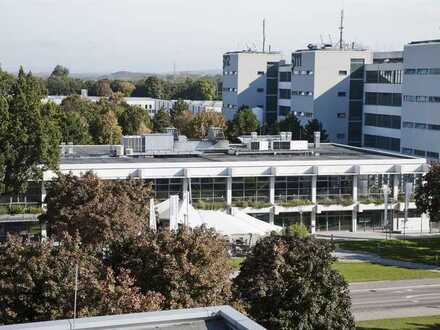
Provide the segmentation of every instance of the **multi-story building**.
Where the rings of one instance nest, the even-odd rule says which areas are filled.
[[[271,64],[278,65],[282,58],[281,52],[238,51],[234,52],[228,52],[223,55],[223,112],[227,120],[233,119],[234,115],[241,106],[248,106],[252,108],[258,107],[266,111],[267,94],[274,94],[274,103],[269,112],[274,112],[272,109],[275,108],[275,118],[276,121],[277,94],[277,68],[272,68]],[[268,86],[267,75],[272,76],[272,83]],[[270,75],[268,71],[269,66]]]
[[[292,55],[291,104],[291,110],[303,124],[312,119],[317,119],[321,122],[328,133],[330,141],[355,146],[362,146],[362,126],[363,82],[365,65],[372,62],[372,54],[369,50],[357,49],[339,49],[325,46],[321,48],[311,45],[308,49],[295,51]]]
[[[440,147],[440,103],[440,40],[434,40],[430,41],[424,41],[412,42],[404,47],[404,72],[402,90],[402,122],[401,147],[403,153],[425,157],[433,161],[439,161]]]
[[[277,120],[280,121],[284,119],[291,110],[291,90],[292,70],[292,66],[289,64],[281,64],[278,69],[278,100],[277,104],[278,108],[277,115]]]
[[[364,113],[363,130],[363,145],[366,147],[389,150],[397,152],[401,152],[401,127],[402,105],[403,59],[403,52],[381,52],[374,54],[373,64],[367,64],[365,67],[365,83],[364,87],[365,91],[363,113]]]

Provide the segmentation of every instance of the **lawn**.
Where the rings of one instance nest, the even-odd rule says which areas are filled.
[[[440,330],[440,316],[429,316],[427,317],[419,317],[396,319],[382,320],[368,321],[356,322],[356,330]]]
[[[427,278],[436,278],[440,277],[440,273],[423,270],[419,270],[403,268],[392,266],[388,266],[363,262],[337,262],[332,266],[340,272],[347,281],[352,283],[355,282],[381,281],[388,280],[401,280]]]
[[[422,239],[402,240],[381,240],[359,241],[350,241],[337,243],[337,246],[343,249],[358,251],[368,252],[379,255],[383,257],[405,261],[431,264],[440,266],[440,238],[426,238]]]
[[[232,267],[234,271],[239,271],[241,263],[245,260],[244,259],[243,257],[233,257],[229,259],[229,262]]]

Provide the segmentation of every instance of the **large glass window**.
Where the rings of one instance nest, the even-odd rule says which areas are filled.
[[[352,230],[352,212],[324,212],[317,215],[316,219],[317,227],[317,231],[348,231]]]
[[[291,72],[280,72],[279,74],[279,78],[280,82],[290,82],[291,80]]]
[[[365,125],[371,126],[388,128],[399,129],[401,128],[401,117],[399,116],[390,115],[376,114],[366,113],[365,116]]]
[[[274,224],[279,226],[286,227],[287,227],[293,224],[299,224],[301,223],[305,225],[310,229],[311,221],[311,213],[309,212],[305,212],[301,213],[278,213],[280,214],[274,216]]]
[[[270,177],[232,177],[232,200],[234,204],[242,202],[257,203],[269,203],[270,199]]]
[[[366,93],[365,94],[365,104],[368,105],[374,105],[389,106],[400,107],[402,104],[402,95],[399,93],[380,93],[368,92]]]
[[[364,145],[365,147],[382,149],[400,152],[400,139],[382,136],[365,134],[364,137]]]
[[[291,93],[290,89],[279,89],[279,95],[280,99],[290,99],[291,97]]]
[[[282,176],[280,177],[275,177],[275,197],[276,203],[285,203],[291,200],[306,200],[311,201],[311,192],[312,178],[307,176],[296,177],[294,176]]]
[[[358,181],[358,198],[361,202],[370,204],[374,203],[379,204],[383,203],[384,197],[383,188],[384,184],[388,186],[389,192],[388,197],[390,201],[392,200],[394,187],[393,180],[394,175],[390,174],[377,174],[373,175],[363,175],[359,176]]]
[[[160,179],[146,180],[151,183],[155,197],[155,199],[160,200],[164,200],[168,199],[172,195],[182,195],[183,187],[183,179],[179,178],[175,178],[171,179]]]
[[[423,180],[423,174],[419,173],[415,174],[404,174],[400,175],[399,182],[399,199],[400,203],[405,201],[405,196],[406,184],[409,183],[411,184],[411,192],[410,201],[414,201],[415,199],[415,192],[417,188],[418,187],[422,184]]]
[[[191,188],[192,198],[193,202],[201,201],[209,203],[211,202],[213,203],[226,202],[226,191],[227,185],[226,178],[191,178]]]
[[[318,204],[323,203],[329,200],[329,203],[340,203],[342,199],[347,200],[352,200],[353,184],[353,176],[318,176],[317,181],[317,200]]]

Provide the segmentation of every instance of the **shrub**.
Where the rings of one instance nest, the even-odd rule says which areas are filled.
[[[288,229],[287,233],[294,236],[294,237],[303,238],[309,237],[310,235],[309,231],[306,225],[300,223],[296,223],[289,226]]]

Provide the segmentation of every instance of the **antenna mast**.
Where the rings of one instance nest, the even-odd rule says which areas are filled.
[[[340,32],[339,47],[342,51],[343,47],[343,39],[344,23],[344,9],[341,10],[341,14],[340,29],[339,27]]]
[[[266,40],[266,21],[267,20],[263,19],[263,52],[265,52]]]

